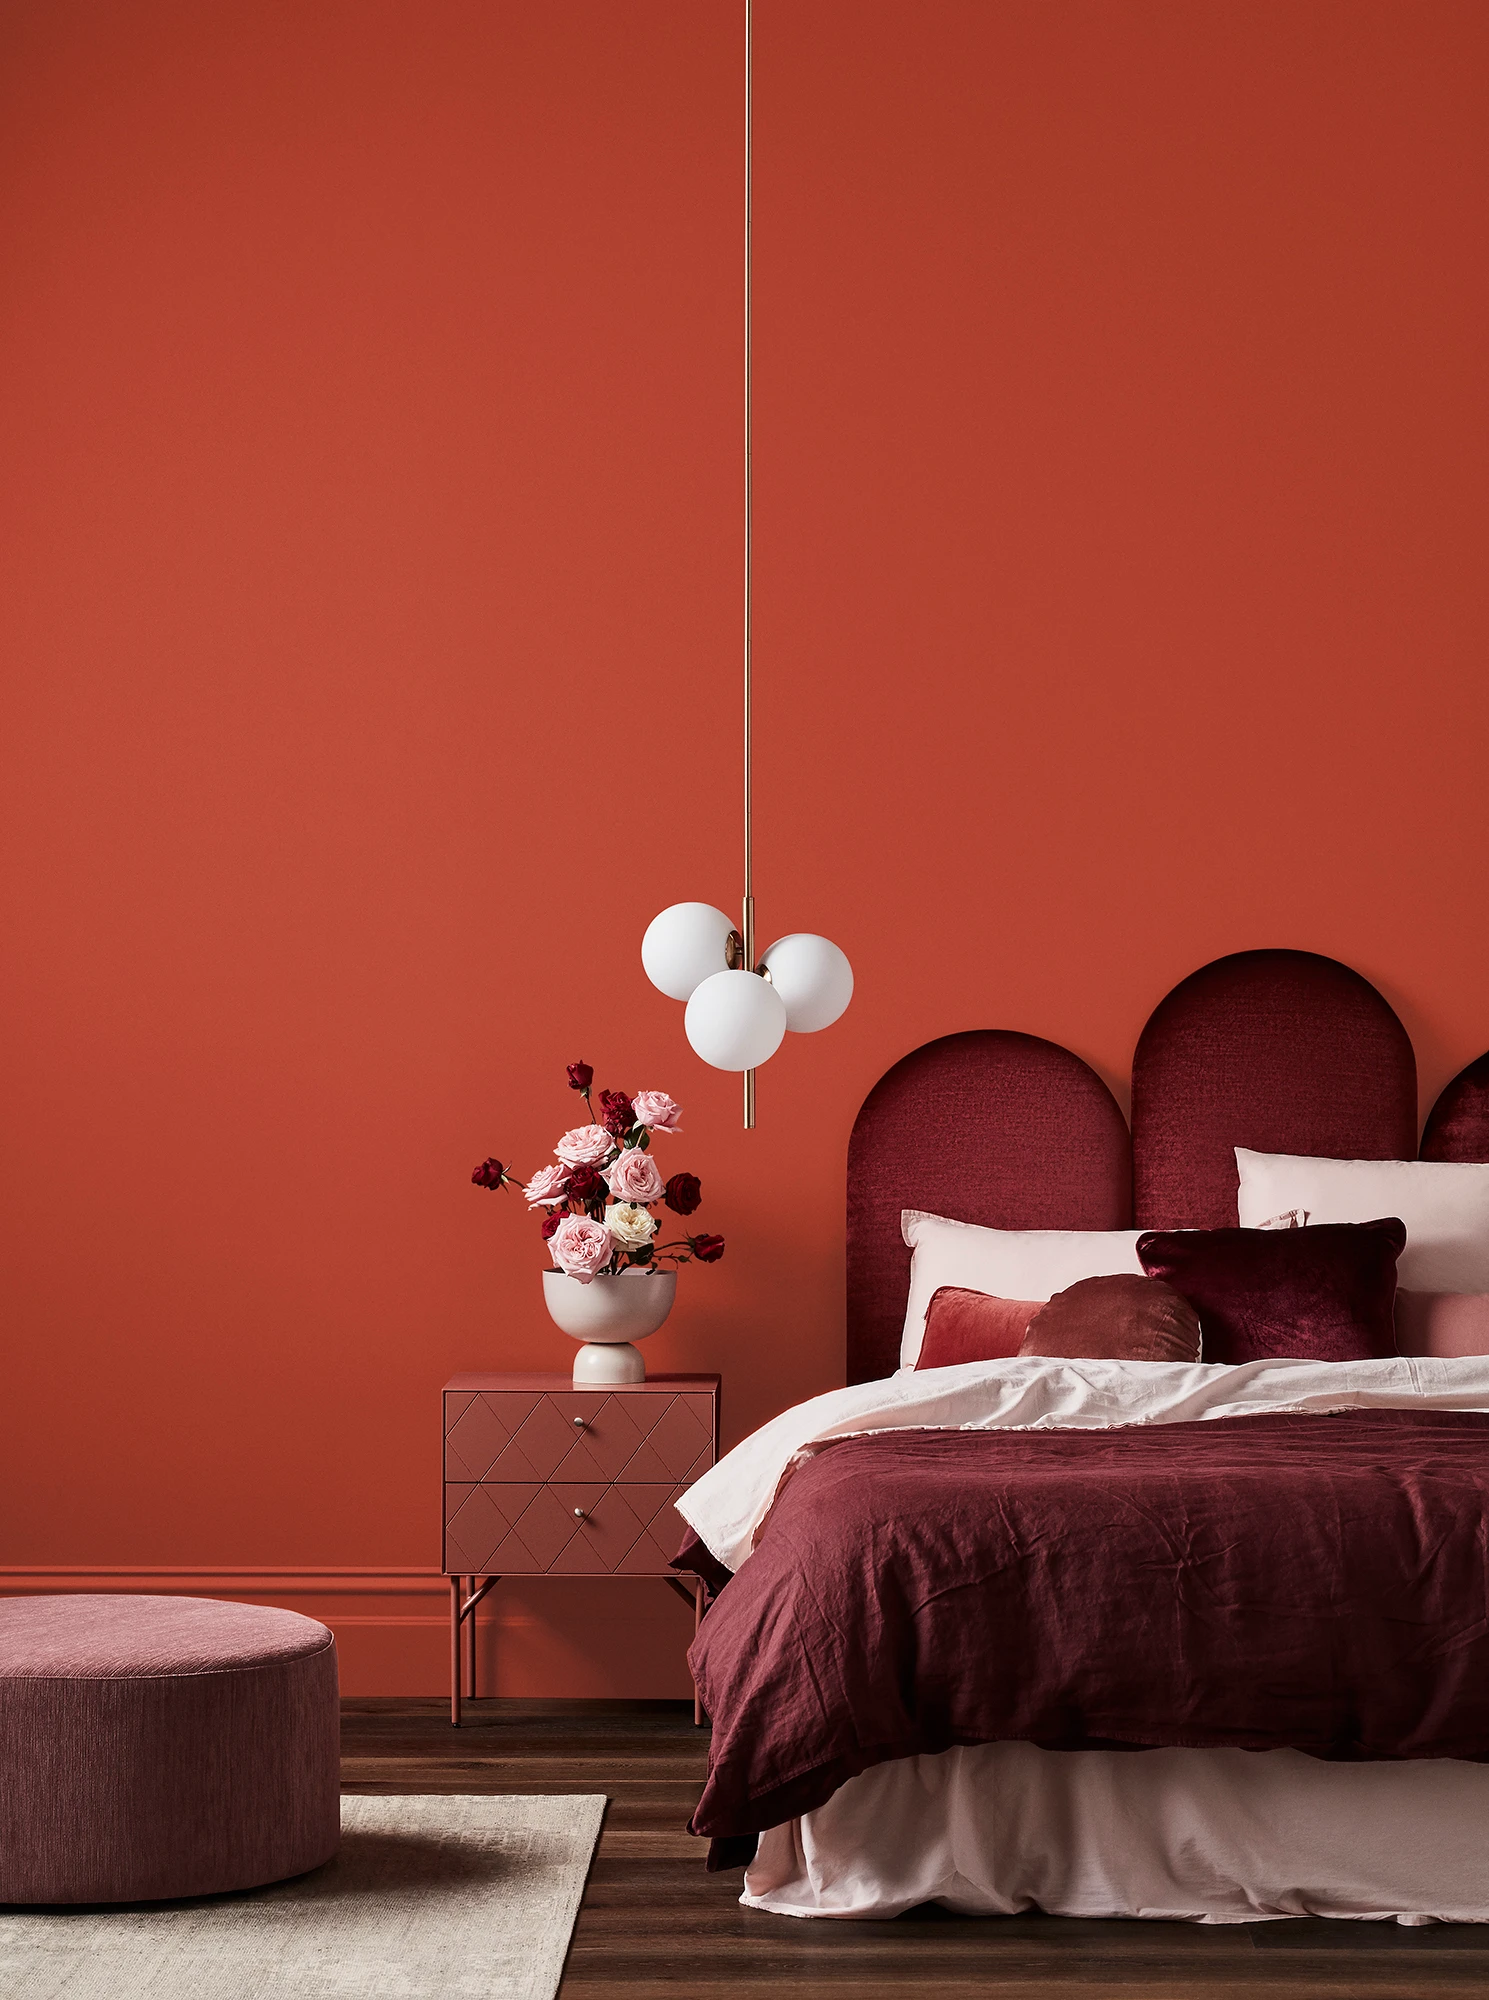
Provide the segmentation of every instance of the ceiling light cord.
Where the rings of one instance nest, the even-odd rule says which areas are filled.
[[[752,409],[752,173],[753,153],[752,114],[752,0],[744,0],[744,204],[743,227],[743,671],[743,890],[742,913],[743,962],[747,969],[755,968],[755,927],[752,870],[752,597],[753,553]],[[743,1113],[745,1130],[756,1124],[756,1070],[749,1067],[743,1077]]]

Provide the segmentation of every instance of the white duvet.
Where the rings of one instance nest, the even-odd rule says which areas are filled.
[[[1489,1412],[1489,1355],[1443,1359],[1419,1357],[1347,1362],[1276,1359],[1239,1365],[1125,1362],[1027,1357],[924,1371],[903,1370],[880,1380],[826,1393],[787,1410],[740,1443],[687,1491],[677,1509],[718,1560],[736,1572],[748,1558],[783,1474],[798,1452],[816,1440],[890,1429],[1090,1428],[1217,1419],[1277,1411],[1321,1414],[1353,1408],[1423,1408]]]

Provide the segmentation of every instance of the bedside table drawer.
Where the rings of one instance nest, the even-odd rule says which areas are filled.
[[[490,1483],[564,1482],[687,1485],[713,1463],[714,1403],[708,1393],[629,1394],[622,1388],[614,1390],[445,1392],[444,1477],[449,1482]]]
[[[682,1541],[685,1527],[673,1504],[686,1489],[686,1482],[606,1484],[585,1481],[447,1483],[445,1489],[444,1571],[477,1575],[672,1575],[668,1561]]]

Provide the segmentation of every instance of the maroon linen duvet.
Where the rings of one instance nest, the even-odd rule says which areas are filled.
[[[1375,1409],[1334,1415],[1279,1414],[1102,1430],[889,1431],[823,1442],[786,1478],[751,1556],[708,1611],[690,1658],[713,1731],[709,1778],[691,1829],[715,1838],[750,1835],[823,1804],[846,1779],[883,1760],[1013,1738],[1053,1749],[1178,1746],[1300,1749],[1325,1759],[1489,1758],[1489,1415]]]

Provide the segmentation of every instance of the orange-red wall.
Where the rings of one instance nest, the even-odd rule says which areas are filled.
[[[820,927],[850,952],[859,994],[839,1028],[790,1043],[762,1075],[759,1129],[740,1132],[737,1081],[702,1069],[637,959],[646,920],[682,896],[733,903],[739,880],[739,7],[724,1],[12,0],[0,13],[0,613],[4,642],[4,1340],[0,1398],[0,1565],[379,1570],[437,1564],[437,1388],[453,1369],[567,1366],[538,1300],[539,1243],[518,1202],[467,1185],[485,1152],[534,1166],[575,1111],[563,1064],[680,1097],[689,1128],[667,1157],[700,1173],[726,1262],[688,1274],[650,1367],[723,1370],[728,1436],[840,1378],[844,1153],[857,1103],[894,1057],[948,1029],[1012,1025],[1068,1042],[1121,1088],[1138,1027],[1175,978],[1225,950],[1284,943],[1342,956],[1383,987],[1417,1040],[1425,1096],[1489,1042],[1485,885],[1489,478],[1489,11],[1478,1],[759,0],[757,11],[757,869],[762,936]],[[505,1691],[680,1693],[686,1614],[660,1586],[502,1586],[499,1677]],[[435,1691],[445,1670],[439,1597],[326,1596],[354,1691]]]

